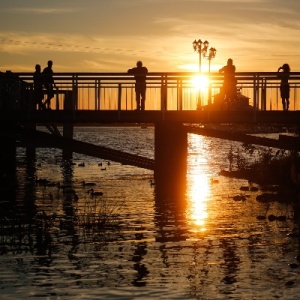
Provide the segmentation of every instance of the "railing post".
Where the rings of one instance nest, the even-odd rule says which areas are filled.
[[[211,107],[212,101],[212,90],[210,77],[209,76],[208,91],[208,107]]]
[[[163,111],[167,110],[167,75],[162,75],[161,84],[161,110]]]
[[[257,102],[257,94],[258,86],[257,88],[258,82],[258,77],[257,73],[255,73],[253,79],[253,115],[254,113],[253,118],[254,124],[256,121],[256,114],[258,109]]]
[[[118,85],[118,114],[120,118],[121,106],[122,90],[121,84],[120,82]]]
[[[297,92],[296,83],[294,86],[294,110],[296,110],[296,106]]]
[[[258,87],[258,77],[257,73],[255,73],[253,79],[253,106],[255,110],[258,108],[258,101],[257,97]]]
[[[97,109],[98,96],[97,93],[98,88],[97,85],[97,78],[94,82],[94,106],[96,111]]]
[[[262,78],[261,81],[261,110],[265,111],[266,109],[266,78]]]
[[[100,102],[101,98],[100,100],[101,94],[101,83],[100,79],[97,79],[96,82],[96,88],[95,95],[96,93],[95,98],[96,100],[97,98],[96,102],[97,101],[96,105],[96,109],[100,110],[101,108],[101,100]]]
[[[181,111],[183,109],[182,96],[182,79],[178,80],[177,81],[177,102],[178,104],[177,109]]]
[[[95,82],[95,110],[99,110],[101,109],[100,100],[101,87],[101,83],[100,79],[96,79]]]
[[[72,80],[72,94],[73,106],[73,110],[77,110],[78,108],[78,77],[77,75],[73,75]]]
[[[61,109],[59,107],[59,93],[57,88],[55,95],[55,102],[56,108],[55,106],[56,110],[57,110]]]

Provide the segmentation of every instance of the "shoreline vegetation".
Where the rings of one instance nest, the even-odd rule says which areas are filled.
[[[258,149],[248,145],[243,145],[244,151],[239,150],[235,152],[231,148],[228,155],[229,165],[228,169],[222,169],[219,173],[220,176],[232,177],[233,178],[244,179],[248,181],[248,186],[239,188],[243,191],[252,191],[254,188],[260,192],[256,197],[257,201],[265,204],[269,207],[270,203],[275,202],[283,203],[292,207],[294,212],[294,219],[298,225],[295,229],[296,232],[300,237],[300,157],[298,151],[293,151],[279,150],[275,151],[271,149]],[[249,156],[254,155],[259,158],[251,162],[249,160]],[[241,155],[242,154],[248,153],[248,159]],[[259,218],[263,216],[258,216]]]
[[[255,147],[251,145],[243,144],[243,150],[238,148],[235,152],[232,147],[229,152],[227,158],[229,162],[229,165],[228,169],[222,169],[218,174],[229,177],[234,177],[248,180],[251,183],[255,183],[262,186],[269,185],[285,185],[289,187],[292,185],[300,187],[300,157],[298,151],[289,151],[282,149],[276,151],[270,148],[266,149],[259,147]]]

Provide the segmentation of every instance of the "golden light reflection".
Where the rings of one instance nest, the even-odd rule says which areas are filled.
[[[190,188],[189,207],[189,219],[192,221],[194,230],[196,232],[201,232],[206,231],[206,220],[208,216],[207,209],[207,202],[209,198],[210,194],[210,182],[208,176],[204,174],[198,174],[192,176],[191,180],[192,180]]]

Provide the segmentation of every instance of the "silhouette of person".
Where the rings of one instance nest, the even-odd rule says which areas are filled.
[[[236,87],[237,81],[235,77],[235,73],[236,69],[235,65],[233,65],[233,61],[230,57],[227,61],[227,65],[223,66],[219,71],[219,73],[224,73],[223,87],[222,88],[221,92],[224,96],[224,99],[228,100],[229,99],[233,100],[237,98],[237,89]]]
[[[144,67],[142,62],[140,61],[139,61],[136,63],[136,67],[132,68],[128,70],[128,74],[130,74],[134,75],[136,83],[135,83],[136,103],[137,107],[136,110],[145,110],[146,90],[146,75],[148,72],[148,68]]]
[[[282,101],[283,109],[284,110],[288,110],[289,108],[290,88],[288,80],[289,80],[290,72],[290,68],[289,64],[285,63],[285,64],[278,68],[277,73],[277,77],[281,79],[280,88],[280,93]]]
[[[55,82],[54,84],[52,65],[53,67],[53,62],[50,60],[49,60],[46,67],[43,70],[43,82],[47,92],[47,97],[44,103],[47,109],[50,109],[50,104],[51,100],[54,96],[54,89],[52,88],[56,87]]]
[[[35,70],[33,77],[34,95],[35,105],[38,105],[38,109],[41,109],[45,107],[45,106],[43,103],[44,94],[43,89],[43,80],[41,71],[41,67],[38,63],[37,65],[36,63]]]

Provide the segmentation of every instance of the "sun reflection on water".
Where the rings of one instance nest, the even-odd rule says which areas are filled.
[[[191,226],[191,230],[195,233],[198,233],[207,231],[207,220],[209,216],[208,211],[209,204],[208,202],[211,198],[211,173],[207,167],[208,163],[209,165],[210,157],[209,148],[204,137],[197,135],[189,134],[189,146],[190,150],[189,157],[188,186],[187,193],[188,208],[187,213],[187,217]]]
[[[204,174],[194,175],[191,179],[192,180],[189,192],[189,211],[188,215],[193,227],[193,232],[203,232],[207,230],[206,225],[206,220],[208,217],[207,206],[207,202],[209,198],[210,194],[210,186],[208,176]]]
[[[201,232],[206,231],[206,220],[208,216],[207,209],[207,201],[209,197],[210,193],[209,181],[206,175],[201,174],[193,176],[192,181],[193,181],[191,187],[189,201],[189,219],[192,221],[193,225],[194,232]]]

